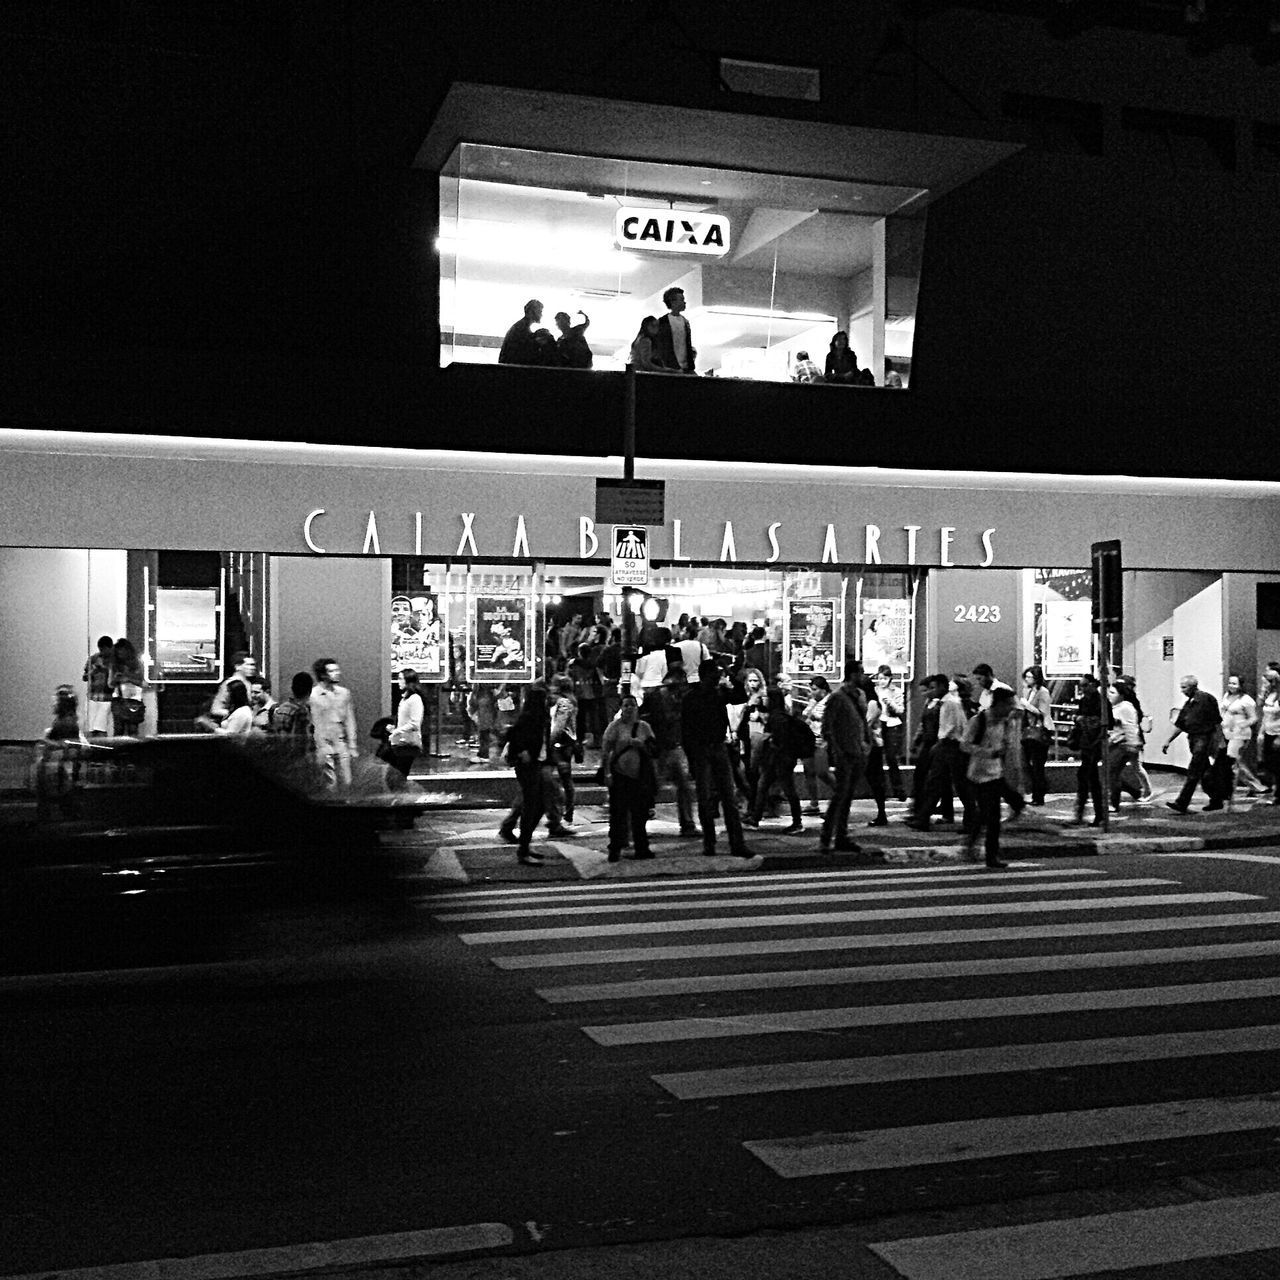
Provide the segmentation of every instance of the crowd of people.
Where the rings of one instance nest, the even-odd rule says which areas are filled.
[[[1060,729],[1076,762],[1075,823],[1099,825],[1124,802],[1150,804],[1154,793],[1141,756],[1154,722],[1144,711],[1131,675],[1082,676],[1068,723],[1059,725],[1042,667],[1028,666],[1017,691],[980,663],[968,674],[931,674],[920,682],[925,697],[911,748],[915,768],[909,798],[904,784],[906,690],[889,664],[869,673],[850,659],[836,688],[820,675],[801,686],[782,670],[778,647],[762,627],[682,614],[673,627],[646,623],[637,660],[625,676],[622,631],[611,619],[587,612],[552,621],[546,636],[544,676],[523,688],[478,684],[469,689],[467,709],[478,739],[476,760],[488,762],[495,745],[515,771],[519,793],[498,831],[525,864],[539,864],[530,839],[543,817],[552,838],[574,837],[574,769],[589,748],[599,751],[598,777],[609,789],[608,859],[651,857],[647,828],[662,785],[673,789],[680,837],[700,840],[704,854],[714,855],[721,823],[731,855],[750,857],[745,833],[782,816],[784,836],[804,836],[804,815],[822,816],[819,849],[871,859],[850,836],[850,801],[863,783],[875,804],[871,827],[889,824],[888,799],[906,806],[901,820],[916,829],[959,821],[970,855],[981,841],[987,865],[999,868],[1002,814],[1046,803],[1048,753]],[[233,669],[197,716],[195,728],[239,738],[268,737],[287,755],[305,761],[328,789],[349,789],[359,750],[355,707],[337,661],[326,656],[292,677],[289,696],[277,702],[253,655],[241,650],[232,656]],[[1185,734],[1191,756],[1181,790],[1167,806],[1186,814],[1199,788],[1210,812],[1224,808],[1238,786],[1280,805],[1280,662],[1269,662],[1259,700],[1233,672],[1218,699],[1189,674],[1180,680],[1183,697],[1161,751]],[[82,732],[73,686],[58,686],[47,742],[137,734],[145,715],[143,667],[131,642],[103,635],[85,663],[86,723]],[[373,725],[378,756],[403,780],[423,750],[425,698],[416,670],[403,668],[395,714]],[[819,805],[821,783],[831,792],[824,808]],[[798,770],[806,791],[803,804],[795,783]]]
[[[599,775],[609,788],[608,859],[652,857],[646,825],[664,783],[674,790],[680,837],[701,839],[704,854],[715,855],[720,821],[732,855],[751,857],[745,835],[786,804],[784,836],[805,836],[803,814],[821,815],[820,852],[855,854],[855,861],[878,861],[880,855],[864,851],[850,835],[850,801],[864,782],[876,807],[869,826],[889,825],[888,798],[907,806],[902,821],[917,829],[958,821],[969,856],[1001,869],[1000,840],[1006,808],[1013,817],[1046,801],[1048,752],[1060,727],[1077,761],[1074,823],[1102,826],[1105,812],[1119,813],[1125,796],[1136,804],[1151,804],[1154,792],[1140,755],[1154,722],[1144,711],[1131,675],[1083,676],[1067,725],[1059,726],[1042,667],[1025,668],[1018,691],[998,678],[989,664],[978,664],[970,674],[932,674],[920,682],[926,697],[912,747],[915,765],[910,797],[904,785],[905,690],[888,664],[869,674],[851,659],[837,688],[818,675],[804,690],[778,669],[762,632],[734,647],[722,622],[683,618],[675,631],[660,627],[619,694],[616,713],[605,718]],[[1238,675],[1230,676],[1221,703],[1189,676],[1182,678],[1184,698],[1162,750],[1186,733],[1192,756],[1181,790],[1168,807],[1185,814],[1198,787],[1205,789],[1207,812],[1223,808],[1238,784],[1280,803],[1280,667],[1269,663],[1261,706],[1246,692]],[[543,814],[553,838],[573,837],[572,762],[580,756],[582,715],[574,677],[558,673],[533,683],[505,745],[520,784],[520,798],[499,830],[502,838],[519,846],[518,861],[537,866],[530,839]],[[599,630],[584,629],[587,638],[569,644],[575,663],[599,643]],[[1248,765],[1256,726],[1259,767],[1273,779],[1269,788]],[[808,795],[804,805],[795,787],[798,767]],[[825,808],[819,807],[819,782],[831,790]]]
[[[583,311],[576,312],[577,321],[563,310],[554,317],[558,335],[543,325],[544,304],[537,298],[527,300],[521,317],[506,330],[497,363],[591,369],[594,357],[584,335],[591,321]],[[683,289],[673,286],[663,293],[662,301],[667,310],[662,316],[645,315],[629,348],[629,362],[637,371],[676,374],[697,374],[697,352],[686,310],[687,303]],[[798,351],[790,376],[794,382],[876,387],[876,379],[870,368],[860,366],[846,329],[833,335],[822,371],[805,350]],[[900,373],[890,370],[885,377],[885,387],[903,387]]]

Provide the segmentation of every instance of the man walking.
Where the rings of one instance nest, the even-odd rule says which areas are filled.
[[[939,683],[944,692],[938,707],[939,716],[937,736],[929,758],[928,772],[923,791],[918,797],[911,820],[907,824],[915,829],[928,830],[934,808],[941,803],[943,823],[954,822],[954,802],[958,797],[963,807],[965,832],[972,829],[977,817],[976,805],[966,775],[966,760],[960,748],[968,722],[965,703],[968,687],[959,676],[954,682],[942,676]]]
[[[1181,677],[1180,686],[1186,700],[1174,723],[1174,729],[1162,747],[1162,753],[1167,754],[1170,745],[1181,732],[1187,735],[1191,756],[1184,784],[1176,800],[1166,802],[1168,807],[1180,813],[1186,813],[1197,786],[1202,784],[1210,767],[1213,743],[1222,720],[1217,700],[1213,695],[1201,690],[1195,675]],[[1205,811],[1221,810],[1224,806],[1224,798],[1211,792],[1206,784],[1205,789],[1210,802],[1204,806]]]
[[[861,852],[861,848],[848,835],[849,810],[857,782],[865,771],[871,743],[866,717],[867,700],[860,686],[863,674],[861,662],[851,661],[846,664],[843,681],[826,702],[823,718],[823,735],[826,741],[830,766],[834,772],[835,786],[824,817],[819,847],[825,855],[834,852]]]
[[[221,725],[230,712],[230,687],[236,682],[244,685],[246,694],[252,706],[252,683],[259,674],[256,659],[245,650],[239,650],[232,654],[233,672],[222,681],[216,693],[209,713],[216,724]]]
[[[323,768],[325,783],[329,789],[349,789],[352,782],[352,761],[358,756],[356,723],[352,695],[348,689],[340,685],[341,671],[338,663],[332,658],[322,658],[313,664],[315,683],[310,699],[315,745],[318,759]]]
[[[726,740],[729,724],[727,710],[728,705],[745,703],[747,694],[740,682],[730,683],[717,662],[712,659],[701,662],[698,682],[686,695],[681,706],[681,738],[695,781],[704,855],[715,856],[715,806],[718,802],[722,812],[732,854],[739,857],[752,857],[745,845]]]

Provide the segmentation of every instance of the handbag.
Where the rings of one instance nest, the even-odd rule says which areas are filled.
[[[113,706],[113,714],[120,723],[130,725],[140,724],[145,719],[145,705],[141,699],[125,697],[115,699]]]

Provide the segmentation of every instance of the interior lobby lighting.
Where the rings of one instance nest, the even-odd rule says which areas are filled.
[[[465,260],[503,263],[540,269],[570,271],[574,270],[610,273],[634,271],[640,262],[635,256],[608,247],[572,246],[554,239],[494,239],[467,237],[461,240],[455,237],[439,236],[434,244],[441,257],[460,256]]]

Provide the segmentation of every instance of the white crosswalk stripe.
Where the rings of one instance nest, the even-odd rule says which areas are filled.
[[[1136,935],[1194,930],[1240,929],[1280,925],[1280,912],[1242,912],[1033,925],[827,936],[802,936],[780,939],[753,939],[735,942],[503,954],[490,957],[496,967],[512,970],[715,959],[721,958],[925,946],[975,946],[1008,941],[1032,941],[1098,936]]]
[[[652,998],[658,996],[838,985],[843,986],[882,982],[1080,970],[1088,972],[1104,968],[1180,963],[1200,964],[1217,960],[1280,955],[1280,939],[1252,942],[1181,947],[958,961],[913,963],[707,975],[690,975],[674,978],[569,985],[537,989],[536,993],[550,1004]]]
[[[778,895],[765,902],[757,898],[739,896],[692,900],[677,899],[598,903],[544,904],[539,914],[543,916],[572,914],[580,917],[594,914],[641,913],[680,910],[714,910],[744,907],[794,905],[821,903],[875,901],[907,897],[914,899],[983,895],[996,896],[1080,890],[1079,882],[1059,879],[1039,883],[1028,877],[1009,883],[1006,877],[1003,882],[993,883],[976,880],[942,887],[914,884],[904,887],[867,889],[861,888],[838,891]],[[502,908],[443,913],[435,918],[449,923],[487,919],[517,919],[528,915],[527,908]],[[1105,888],[1165,887],[1178,883],[1167,879],[1145,877],[1107,881]]]
[[[1193,1070],[1178,1075],[1179,1066],[1280,1052],[1280,914],[1258,895],[1232,891],[1186,891],[1176,879],[1109,873],[1101,868],[1026,866],[1018,873],[993,874],[982,868],[913,867],[827,872],[762,882],[758,879],[573,886],[434,895],[433,916],[444,927],[491,921],[497,926],[455,936],[513,977],[562,970],[569,982],[531,986],[537,997],[571,1017],[575,1005],[592,1006],[577,1027],[610,1062],[621,1053],[672,1101],[667,1106],[714,1104],[727,1140],[756,1160],[762,1175],[802,1184],[805,1179],[917,1176],[936,1185],[946,1168],[959,1180],[971,1162],[1010,1163],[1033,1157],[1067,1175],[1091,1153],[1272,1141],[1280,1129],[1280,1092],[1146,1097],[1145,1082],[1163,1066],[1188,1094],[1198,1095],[1205,1077]],[[872,1247],[889,1264],[911,1280],[1084,1275],[1105,1265],[1138,1265],[1280,1246],[1276,1196],[1213,1201],[1236,1235],[1213,1230],[1208,1236],[1182,1228],[1203,1215],[1200,1206],[1182,1206],[1165,1217],[1101,1215],[1092,1223],[1099,1239],[1126,1241],[1155,1231],[1161,1248],[1064,1253],[1060,1223],[881,1242]],[[1108,1069],[1108,1079],[1134,1095],[1083,1108],[1037,1108],[1038,1092],[1064,1073]],[[812,1100],[807,1112],[844,1121],[811,1132],[761,1132],[753,1097],[804,1095]],[[913,1113],[902,1086],[915,1083],[928,1114]],[[896,1097],[887,1115],[875,1105],[878,1096]],[[966,1115],[966,1098],[987,1101]]]
[[[906,1239],[870,1246],[905,1280],[1057,1280],[1280,1248],[1280,1194],[1218,1198],[1202,1202]],[[1238,1274],[1258,1276],[1275,1273],[1252,1270]]]
[[[820,912],[664,921],[642,921],[602,925],[575,925],[463,933],[458,937],[469,945],[595,937],[618,937],[643,934],[676,933],[834,924],[855,925],[892,920],[926,919],[941,916],[1023,914],[1069,911],[1115,910],[1152,905],[1152,896],[1120,896],[1113,898],[1099,898],[1003,903],[956,904],[843,912]],[[1243,902],[1257,896],[1225,891],[1200,893],[1165,894],[1154,900],[1161,906],[1202,905],[1212,903]]]

